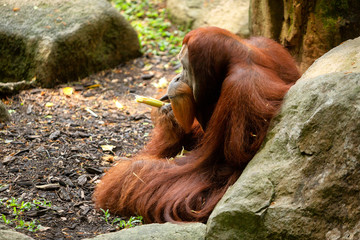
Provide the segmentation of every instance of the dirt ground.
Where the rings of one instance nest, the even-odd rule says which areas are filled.
[[[20,214],[21,219],[25,221],[35,220],[42,228],[34,233],[22,228],[17,230],[36,239],[80,239],[118,230],[115,225],[108,224],[104,219],[104,213],[95,210],[91,198],[96,184],[104,173],[115,161],[125,157],[129,158],[138,152],[148,140],[153,127],[150,115],[151,107],[134,102],[134,94],[158,97],[165,93],[165,89],[160,89],[154,86],[163,76],[169,81],[175,74],[175,70],[180,66],[169,63],[174,60],[165,56],[148,58],[144,56],[112,69],[95,74],[78,82],[66,84],[53,89],[31,89],[3,100],[12,114],[12,121],[7,124],[0,124],[0,198],[5,202],[15,196],[18,203],[36,200],[51,202],[51,206],[34,207]],[[0,212],[8,219],[14,219],[13,209],[1,204]],[[64,87],[73,87],[74,93],[64,91]],[[15,228],[15,221],[7,225]]]

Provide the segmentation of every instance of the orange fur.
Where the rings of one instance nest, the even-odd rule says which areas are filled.
[[[294,61],[285,49],[274,41],[263,38],[241,39],[237,36],[225,30],[213,27],[192,30],[185,38],[183,43],[188,45],[189,61],[196,79],[195,102],[178,99],[174,107],[175,115],[184,114],[185,104],[190,104],[194,110],[197,121],[193,123],[191,130],[185,131],[175,120],[172,111],[165,113],[160,110],[155,113],[155,128],[151,140],[142,153],[132,160],[119,162],[103,177],[94,194],[94,200],[97,208],[109,209],[111,212],[125,216],[137,214],[143,216],[146,222],[185,221],[198,221],[205,222],[213,209],[228,187],[235,182],[246,165],[256,153],[264,139],[270,121],[280,107],[283,98],[290,87],[300,76]],[[184,157],[169,159],[181,151],[182,146],[191,151]],[[189,126],[191,120],[186,120],[182,125]]]

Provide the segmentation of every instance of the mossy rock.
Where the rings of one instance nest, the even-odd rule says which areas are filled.
[[[10,82],[33,79],[35,76],[42,86],[49,87],[59,83],[77,80],[94,72],[115,66],[123,62],[140,55],[140,47],[136,32],[130,25],[107,0],[76,0],[72,1],[66,0],[36,0],[22,1],[6,0],[0,6],[0,53],[0,82]]]

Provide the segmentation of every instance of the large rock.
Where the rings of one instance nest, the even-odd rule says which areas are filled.
[[[319,60],[289,91],[281,111],[274,121],[262,148],[248,165],[239,179],[226,193],[214,210],[208,222],[206,239],[282,239],[333,240],[342,239],[355,240],[360,239],[360,128],[360,77],[359,58],[354,57],[359,46],[355,40],[347,42]],[[328,62],[333,62],[328,69],[329,74],[322,70]]]
[[[173,20],[176,22],[190,26],[194,29],[203,26],[215,26],[227,29],[234,33],[244,37],[249,36],[249,4],[250,0],[215,0],[211,1],[205,0],[186,0],[182,1],[172,0],[167,0],[167,8]]]
[[[323,57],[315,61],[307,71],[303,74],[303,78],[310,78],[328,73],[337,72],[343,72],[347,73],[354,72],[360,72],[360,37],[353,40],[349,40],[343,43],[342,44],[326,53]]]
[[[360,32],[360,0],[354,0],[329,1],[325,0],[310,1],[294,0],[274,1],[264,0],[251,0],[250,12],[250,31],[252,35],[259,35],[274,39],[280,42],[290,50],[300,64],[301,71],[304,71],[317,59],[329,50],[346,40],[358,37]]]
[[[163,240],[167,239],[176,240],[182,240],[186,239],[197,240],[201,240],[205,239],[205,231],[206,227],[203,223],[181,224],[176,224],[166,223],[164,224],[151,224],[123,230],[113,233],[106,234],[100,235],[91,239],[98,240],[126,240],[130,239],[135,240],[146,240],[150,239],[155,240]]]
[[[60,82],[76,80],[97,71],[114,66],[131,58],[139,56],[139,43],[136,32],[112,6],[105,0],[29,0],[25,1],[9,0],[3,0],[0,5],[0,82],[6,82],[28,80],[35,78],[44,86],[52,86]]]

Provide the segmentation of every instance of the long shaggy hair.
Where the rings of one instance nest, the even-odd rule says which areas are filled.
[[[284,95],[300,76],[297,68],[291,56],[282,46],[271,40],[264,38],[253,38],[245,40],[225,30],[213,27],[194,30],[187,34],[182,43],[188,45],[189,61],[199,88],[195,103],[195,114],[201,124],[195,122],[190,133],[186,134],[169,114],[158,113],[151,140],[141,154],[131,160],[120,162],[109,170],[98,185],[94,194],[94,200],[97,208],[109,209],[113,213],[125,216],[137,214],[143,216],[146,222],[185,221],[196,221],[205,222],[215,206],[230,185],[236,181],[246,165],[259,149],[265,137],[270,121],[280,108]],[[174,160],[170,159],[180,152],[182,146],[192,149],[189,153]]]

